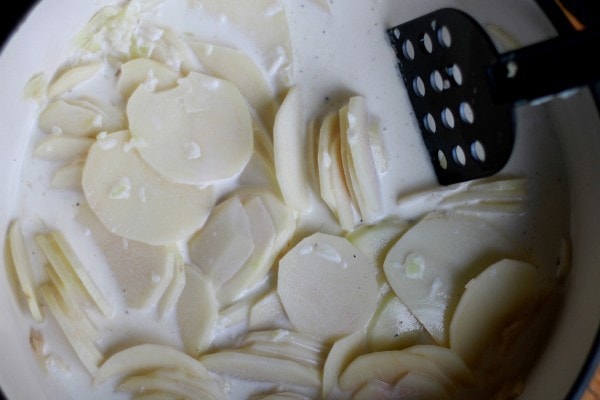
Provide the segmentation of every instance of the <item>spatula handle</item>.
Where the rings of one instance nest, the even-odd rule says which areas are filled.
[[[585,30],[564,35],[513,51],[502,54],[498,62],[488,67],[486,72],[494,100],[499,104],[529,101],[553,95],[600,80],[600,32],[595,30]]]

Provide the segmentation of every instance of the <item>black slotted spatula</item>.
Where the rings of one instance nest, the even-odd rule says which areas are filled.
[[[502,169],[509,159],[513,148],[515,132],[513,105],[553,95],[600,79],[600,62],[594,53],[600,50],[600,32],[587,30],[565,35],[500,55],[485,30],[471,17],[462,11],[447,8],[435,11],[387,30],[391,44],[396,53],[399,67],[439,184],[446,185],[493,175]]]

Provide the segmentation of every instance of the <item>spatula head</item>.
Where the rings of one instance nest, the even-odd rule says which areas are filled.
[[[510,158],[514,141],[514,128],[513,109],[512,104],[494,104],[486,76],[486,68],[497,60],[498,54],[492,42],[483,29],[475,20],[463,12],[453,9],[442,9],[391,28],[387,32],[392,46],[395,50],[401,75],[405,83],[412,106],[439,183],[446,185],[489,176],[501,170]]]

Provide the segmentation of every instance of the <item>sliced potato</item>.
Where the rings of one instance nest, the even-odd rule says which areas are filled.
[[[317,369],[289,360],[246,353],[238,351],[223,351],[202,356],[199,360],[211,371],[217,373],[236,377],[242,379],[251,381],[270,382],[281,384],[296,385],[313,387],[317,387],[321,384],[319,373]]]
[[[527,315],[537,303],[542,296],[543,288],[540,275],[536,267],[528,263],[512,260],[504,259],[490,266],[467,284],[466,289],[459,302],[450,325],[450,347],[462,356],[469,365],[475,365],[484,353],[487,346],[493,339],[501,335],[514,321]]]
[[[32,268],[28,255],[28,251],[23,236],[21,229],[20,222],[17,220],[12,222],[9,228],[8,239],[8,243],[17,278],[19,285],[27,304],[32,317],[36,322],[40,323],[44,321],[44,317],[39,305],[38,299],[36,294],[35,285]]]
[[[51,187],[57,189],[62,189],[81,190],[81,184],[83,172],[83,168],[85,161],[83,158],[77,158],[71,162],[57,169],[54,173],[51,183]]]
[[[178,250],[170,246],[153,246],[137,241],[124,239],[110,232],[98,219],[88,207],[82,206],[77,217],[79,221],[90,230],[92,237],[101,251],[113,274],[125,300],[127,306],[133,308],[146,308],[154,306],[161,298],[171,283],[174,272],[175,260],[178,255]]]
[[[355,392],[352,395],[352,400],[371,400],[375,399],[380,400],[395,400],[394,396],[393,398],[392,388],[389,384],[378,380],[374,380],[368,382]],[[422,399],[416,398],[409,398],[415,400],[420,400]],[[408,398],[404,399],[408,400]]]
[[[207,70],[210,75],[227,80],[235,84],[247,101],[257,112],[266,127],[272,127],[274,122],[276,107],[275,99],[262,71],[246,54],[238,50],[228,48],[212,44],[204,43],[196,40],[189,43],[191,47],[200,61],[203,67]]]
[[[66,100],[57,100],[49,103],[39,115],[38,126],[45,132],[49,134],[63,133],[67,135],[84,136],[91,136],[98,133],[102,130],[102,115],[98,112]]]
[[[213,332],[218,316],[218,304],[216,300],[214,290],[210,282],[201,272],[196,266],[187,265],[185,269],[185,286],[177,304],[177,319],[180,333],[187,353],[196,356],[202,353],[209,347]]]
[[[331,187],[335,204],[335,209],[331,210],[337,215],[341,228],[347,231],[353,230],[360,221],[359,215],[350,193],[343,170],[339,136],[330,143],[329,151],[331,156],[330,177]]]
[[[312,336],[302,333],[284,329],[278,329],[274,330],[256,331],[247,333],[240,345],[246,345],[259,342],[275,342],[290,343],[299,346],[305,347],[319,353],[326,351],[326,347],[323,341]]]
[[[302,124],[301,113],[302,109],[299,89],[293,88],[287,95],[276,116],[273,132],[273,136],[275,155],[275,166],[276,174],[285,202],[299,213],[306,213],[311,208],[311,199],[306,161],[305,136],[306,129]]]
[[[216,289],[220,287],[242,268],[254,250],[255,246],[249,218],[238,196],[232,196],[215,207],[205,225],[188,243],[190,260],[203,271],[213,284]]]
[[[87,80],[99,72],[102,68],[102,63],[97,62],[84,65],[76,66],[65,71],[52,82],[49,84],[47,91],[49,98],[53,98],[58,96]]]
[[[186,78],[179,80],[179,84],[176,88],[156,93],[149,91],[142,85],[131,95],[127,105],[127,113],[131,134],[148,144],[137,149],[141,156],[150,166],[164,177],[174,182],[201,185],[209,184],[216,180],[229,178],[239,173],[249,161],[253,151],[253,133],[252,122],[248,108],[243,98],[235,86],[229,82],[192,71]]]
[[[352,168],[351,175],[354,179],[352,187],[356,191],[358,191],[357,198],[362,200],[361,215],[369,221],[372,221],[381,215],[382,209],[382,199],[379,174],[376,168],[372,147],[370,142],[369,129],[369,117],[366,105],[366,99],[360,96],[356,96],[349,99],[348,110],[348,130],[346,132],[351,161],[349,164]]]
[[[70,101],[71,103],[91,110],[98,113],[101,117],[97,117],[93,122],[94,125],[99,128],[99,132],[113,132],[125,129],[127,128],[127,121],[121,107],[111,103],[111,102],[102,100],[94,97],[86,97]]]
[[[414,226],[399,239],[389,252],[384,263],[384,271],[390,285],[399,298],[417,318],[437,342],[444,345],[448,343],[448,330],[451,316],[467,281],[492,263],[506,257],[514,251],[515,245],[482,219],[447,213],[449,214],[431,214]]]
[[[350,362],[360,355],[366,353],[368,350],[366,343],[366,329],[361,329],[336,341],[333,345],[327,356],[323,369],[322,399],[329,398],[331,391],[335,386],[341,371],[347,367]]]
[[[128,99],[138,86],[144,84],[148,86],[148,89],[152,89],[159,91],[175,87],[180,75],[175,71],[164,64],[157,61],[145,58],[139,58],[128,61],[120,66],[120,74],[117,83],[117,90],[124,99]]]
[[[275,290],[272,290],[250,307],[248,324],[250,330],[256,330],[282,328],[289,328],[290,324],[280,299]]]
[[[453,383],[444,372],[433,362],[424,356],[413,354],[403,350],[386,351],[364,354],[357,357],[341,374],[339,378],[339,385],[342,390],[355,391],[368,382],[374,380],[378,380],[389,384],[393,384],[410,372],[415,371],[430,375],[444,384],[444,386],[453,387]]]
[[[313,350],[309,349],[305,347],[296,345],[292,343],[278,342],[255,342],[246,347],[240,349],[238,350],[250,354],[254,354],[262,356],[279,358],[292,361],[311,366],[318,366],[322,363],[321,355]]]
[[[70,344],[82,363],[89,373],[93,376],[97,373],[98,368],[104,357],[93,343],[89,339],[84,332],[75,328],[60,306],[60,296],[56,288],[48,284],[44,284],[39,288],[46,304],[55,318]]]
[[[180,33],[166,27],[160,27],[161,33],[160,38],[153,43],[154,47],[150,54],[152,58],[170,67],[176,71],[181,71],[185,76],[193,71],[198,71],[202,70],[202,66],[193,50],[186,41],[182,38]]]
[[[114,310],[89,275],[85,267],[81,262],[63,235],[58,230],[46,235],[37,235],[35,239],[46,257],[51,264],[63,284],[68,287],[72,288],[86,298],[92,301],[106,317],[112,316]]]
[[[158,304],[158,313],[161,318],[167,314],[175,307],[184,288],[186,283],[186,273],[185,275],[186,265],[180,253],[175,251],[175,253],[173,272],[173,276],[166,289]]]
[[[279,192],[279,187],[276,176],[274,166],[272,161],[268,159],[260,152],[255,150],[250,160],[238,178],[238,183],[240,187],[248,187],[263,188],[275,192]]]
[[[395,384],[392,391],[392,398],[398,400],[449,400],[454,398],[449,390],[433,376],[423,373],[415,371],[410,371]]]
[[[334,339],[363,328],[374,311],[376,305],[378,288],[373,265],[361,252],[346,239],[321,233],[316,233],[300,242],[280,260],[279,266],[277,291],[288,316],[293,325],[301,331],[325,339]]]
[[[253,397],[252,400],[312,400],[308,397],[297,393],[291,392],[279,392],[277,393],[269,394],[265,396]]]
[[[116,376],[133,375],[146,372],[160,368],[179,370],[188,374],[192,377],[202,380],[210,380],[212,378],[208,371],[201,362],[190,356],[168,345],[148,344],[142,344],[125,349],[114,354],[102,364],[94,378],[94,385],[99,385],[112,377]]]
[[[337,112],[333,112],[326,116],[320,127],[318,145],[318,150],[317,161],[319,181],[320,193],[322,199],[332,211],[336,211],[337,208],[332,185],[330,168],[333,161],[330,151],[330,145],[332,141],[339,137],[339,116]]]
[[[118,235],[134,240],[156,245],[172,243],[186,238],[202,226],[206,220],[213,204],[213,192],[211,187],[202,189],[195,186],[175,184],[168,181],[149,168],[134,149],[129,150],[123,146],[130,140],[129,132],[124,131],[109,134],[104,140],[114,141],[114,147],[104,149],[100,141],[93,145],[89,152],[83,173],[83,189],[90,207],[108,229]]]
[[[393,291],[389,291],[382,300],[369,325],[367,333],[367,340],[371,351],[398,350],[418,343],[420,339],[429,337],[429,335],[421,324],[402,302],[398,298]]]
[[[94,140],[90,138],[77,136],[59,135],[53,135],[43,139],[37,143],[36,147],[33,152],[34,156],[51,161],[68,161],[77,157],[84,156],[89,151],[90,147],[94,144]]]
[[[407,348],[406,352],[422,356],[432,361],[452,380],[460,383],[469,384],[474,383],[474,378],[472,370],[467,365],[461,356],[453,350],[441,346],[433,345],[416,345]]]

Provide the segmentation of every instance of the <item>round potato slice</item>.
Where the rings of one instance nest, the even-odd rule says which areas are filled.
[[[164,177],[174,182],[201,185],[209,184],[216,180],[229,178],[240,172],[248,162],[253,153],[253,130],[251,116],[245,101],[235,86],[227,81],[192,72],[185,78],[180,80],[176,88],[156,93],[141,85],[131,96],[127,106],[127,114],[132,135],[141,139],[146,145],[139,148],[140,155],[149,165]]]
[[[130,136],[127,131],[121,131],[109,135],[95,143],[90,150],[84,167],[82,182],[84,192],[90,207],[105,226],[112,232],[123,237],[154,245],[167,244],[187,238],[204,224],[212,208],[214,201],[212,187],[201,189],[196,186],[171,183],[152,170],[129,144]]]
[[[291,322],[300,331],[325,339],[334,339],[363,328],[375,310],[378,287],[373,266],[363,254],[345,238],[320,233],[316,233],[302,241],[283,257],[279,264],[278,293]]]

